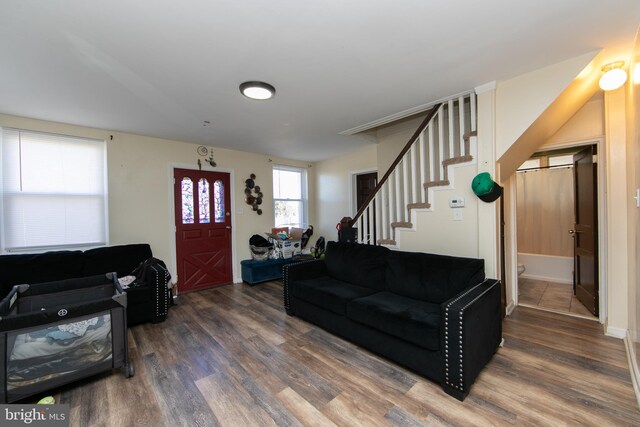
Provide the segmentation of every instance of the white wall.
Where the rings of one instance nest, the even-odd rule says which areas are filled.
[[[605,118],[607,175],[606,188],[607,192],[606,209],[606,230],[608,246],[608,253],[600,253],[600,257],[606,257],[607,262],[606,275],[608,296],[606,300],[608,317],[606,321],[606,326],[609,333],[613,335],[619,335],[616,331],[626,331],[628,327],[628,283],[629,279],[627,243],[628,234],[627,209],[625,209],[630,192],[627,191],[626,127],[625,96],[625,87],[605,93]]]
[[[387,125],[381,127],[376,130],[375,135],[378,143],[377,154],[377,160],[379,175],[380,179],[384,175],[412,136],[425,117],[425,113],[417,117],[409,118]]]
[[[432,205],[430,210],[421,210],[413,211],[412,216],[413,230],[398,229],[396,240],[400,249],[406,251],[435,253],[455,256],[478,257],[478,204],[481,203],[472,191],[469,184],[477,173],[477,164],[461,165],[450,169],[449,175],[452,180],[451,185],[452,189],[435,189],[429,199]],[[463,197],[465,201],[465,208],[449,208],[449,199]],[[453,211],[459,211],[462,215],[462,220],[453,220]]]
[[[353,216],[351,196],[352,174],[357,172],[375,170],[377,169],[377,145],[372,145],[343,156],[315,163],[314,172],[316,179],[315,191],[316,197],[316,220],[314,224],[314,238],[324,236],[326,241],[337,240],[336,224],[345,216]]]
[[[539,148],[552,147],[564,143],[587,141],[591,139],[595,140],[604,137],[604,95],[600,92],[577,111],[573,117],[567,122]]]
[[[197,159],[201,157],[196,153],[197,144],[141,136],[4,115],[0,115],[0,125],[33,130],[103,139],[107,141],[109,196],[109,240],[111,245],[142,242],[149,243],[155,256],[167,262],[174,279],[176,278],[173,215],[172,166],[197,168]],[[306,163],[273,157],[271,163],[267,156],[213,147],[214,158],[218,166],[214,169],[203,163],[203,170],[220,170],[232,172],[232,210],[234,261],[234,280],[240,280],[240,260],[251,258],[248,241],[253,234],[262,234],[270,230],[274,221],[272,198],[272,164],[277,163],[308,167]],[[263,215],[257,215],[244,201],[244,181],[252,173],[257,174],[256,182],[264,192]],[[308,168],[310,209],[310,223],[315,222],[315,180],[313,168]]]
[[[591,52],[584,55],[574,58],[537,70],[498,83],[496,91],[496,158],[503,156],[507,151],[560,95],[589,63],[596,56],[597,52]],[[571,111],[569,117],[576,111]],[[555,129],[550,133],[555,133]]]

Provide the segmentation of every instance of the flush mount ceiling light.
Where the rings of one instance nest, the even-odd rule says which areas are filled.
[[[275,94],[275,88],[271,85],[263,82],[255,81],[248,81],[240,84],[239,88],[242,94],[247,97],[253,99],[260,100],[264,100],[272,98]]]
[[[618,61],[606,65],[602,67],[603,74],[599,81],[599,85],[601,89],[607,91],[614,90],[620,87],[625,83],[627,79],[627,75],[626,71],[621,68],[625,65],[623,61]]]

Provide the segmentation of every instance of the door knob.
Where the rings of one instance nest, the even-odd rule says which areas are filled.
[[[226,229],[231,230],[232,227],[230,226],[226,226]]]
[[[573,230],[568,230],[568,233],[572,235],[573,235],[577,233],[582,233],[584,232],[579,230],[575,230],[571,229]]]

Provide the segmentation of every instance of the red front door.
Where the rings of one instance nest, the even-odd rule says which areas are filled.
[[[179,169],[174,169],[174,190],[178,287],[179,292],[189,292],[232,283],[231,252],[230,178],[228,173]]]

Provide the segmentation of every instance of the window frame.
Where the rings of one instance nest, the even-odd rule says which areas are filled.
[[[309,223],[308,182],[308,174],[306,168],[279,164],[274,164],[272,168],[273,201],[274,227],[287,226],[295,227],[295,224],[287,224],[277,225],[276,222],[277,215],[276,214],[276,204],[280,201],[301,202],[302,208],[302,212],[300,220],[302,222],[297,226],[300,228],[307,228]],[[300,174],[301,199],[287,198],[276,198],[275,180],[273,180],[273,173],[277,171],[284,171],[301,173]]]
[[[84,249],[109,245],[109,205],[108,182],[107,141],[103,139],[41,131],[5,126],[0,126],[0,254],[27,253],[36,253],[54,250],[63,250]],[[5,188],[3,168],[4,169],[3,147],[6,130],[20,133],[46,136],[53,138],[73,140],[77,143],[99,144],[98,150],[101,151],[102,185],[101,192],[84,194],[88,197],[97,197],[101,199],[103,220],[101,233],[97,241],[85,242],[75,242],[51,244],[14,246],[7,248],[7,240],[5,236],[5,228],[7,221],[5,210],[5,200],[11,193]],[[48,193],[55,197],[66,196],[63,191]],[[38,194],[25,192],[25,194]],[[69,196],[74,193],[65,194]]]

